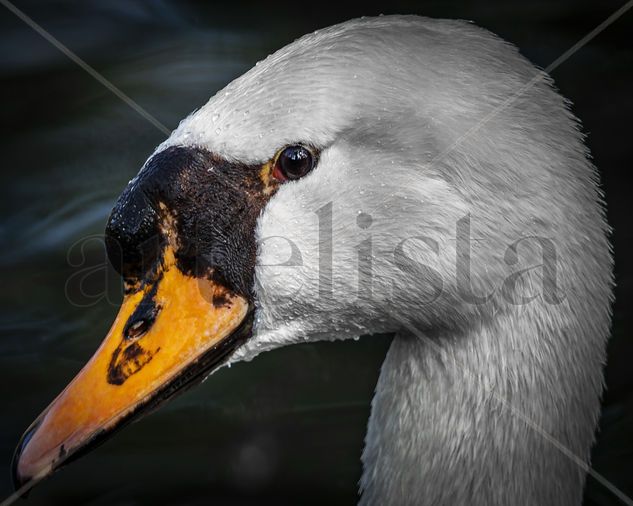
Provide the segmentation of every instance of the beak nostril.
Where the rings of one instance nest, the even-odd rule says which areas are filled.
[[[160,306],[154,305],[153,300],[151,299],[143,304],[143,301],[132,315],[128,321],[123,331],[123,336],[126,341],[134,341],[144,336],[151,328],[154,324],[160,310]]]
[[[128,340],[136,339],[140,337],[146,333],[150,329],[151,323],[144,319],[142,319],[133,323],[127,330],[125,337]]]

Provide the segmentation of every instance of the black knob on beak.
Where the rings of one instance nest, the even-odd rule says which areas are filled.
[[[150,200],[144,190],[142,182],[134,180],[125,190],[118,200],[108,220],[105,233],[105,241],[108,258],[115,269],[125,280],[132,281],[141,279],[156,262],[160,254],[161,246],[161,240],[159,228],[159,217],[155,209],[155,203]]]
[[[173,146],[155,154],[122,194],[113,210],[106,228],[106,248],[111,263],[131,287],[150,276],[160,261],[168,244],[172,246],[179,269],[185,274],[197,277],[213,278],[232,292],[244,296],[250,296],[253,283],[256,250],[255,231],[257,219],[277,186],[267,187],[262,177],[262,165],[251,166],[224,160],[201,148],[180,146]]]

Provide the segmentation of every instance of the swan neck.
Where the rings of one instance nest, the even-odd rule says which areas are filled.
[[[565,311],[557,307],[558,319],[543,308],[522,309],[502,315],[489,325],[452,335],[401,334],[395,337],[383,364],[375,393],[363,457],[364,472],[361,481],[361,504],[517,505],[540,504],[581,505],[586,470],[549,441],[552,437],[583,462],[588,462],[599,410],[602,381],[603,339],[577,339],[584,329],[564,328],[554,324]]]

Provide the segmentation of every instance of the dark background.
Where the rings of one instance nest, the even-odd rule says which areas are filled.
[[[119,281],[105,265],[100,235],[113,200],[165,136],[0,5],[0,96],[2,115],[0,139],[0,381],[0,497],[10,494],[9,465],[13,449],[22,431],[76,373],[106,333],[120,299]],[[361,467],[359,462],[371,395],[390,338],[376,335],[359,341],[303,345],[260,356],[255,362],[231,367],[122,433],[91,454],[38,486],[25,504],[295,504],[354,503]],[[213,3],[117,1],[93,2],[15,2],[21,9],[170,128],[257,61],[306,32],[360,15],[407,13],[472,20],[517,45],[525,56],[543,68],[622,5],[623,1],[451,1],[327,3]],[[633,9],[552,73],[557,84],[581,120],[606,193],[616,255],[617,299],[606,377],[607,392],[592,466],[627,494],[633,496],[633,374],[631,238],[631,184],[633,96]],[[592,478],[588,479],[585,505],[611,505],[619,502]]]

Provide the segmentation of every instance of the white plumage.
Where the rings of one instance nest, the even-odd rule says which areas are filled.
[[[267,205],[258,222],[259,249],[256,276],[257,319],[253,338],[233,355],[233,361],[250,359],[261,352],[303,340],[340,339],[379,332],[397,333],[378,379],[363,457],[364,471],[360,484],[363,504],[492,505],[576,505],[581,503],[585,471],[533,427],[532,423],[587,463],[599,411],[612,290],[612,261],[596,172],[588,158],[577,123],[564,99],[514,47],[470,23],[405,16],[388,16],[350,21],[306,36],[275,53],[229,85],[183,122],[159,150],[172,145],[200,145],[228,159],[264,163],[286,144],[306,143],[322,151],[317,168],[308,177],[284,185]],[[325,257],[331,237],[331,262]],[[471,240],[466,254],[464,248],[467,232]]]

